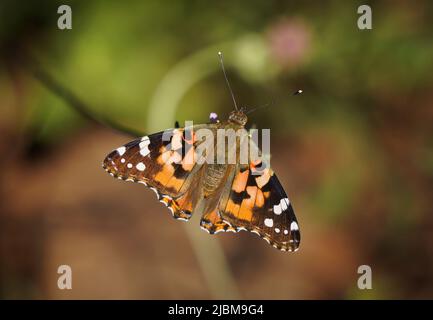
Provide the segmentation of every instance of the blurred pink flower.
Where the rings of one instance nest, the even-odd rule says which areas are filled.
[[[303,22],[298,20],[283,20],[271,26],[268,35],[271,57],[276,60],[276,62],[284,67],[293,67],[299,65],[304,59],[310,48],[310,44],[311,32]]]

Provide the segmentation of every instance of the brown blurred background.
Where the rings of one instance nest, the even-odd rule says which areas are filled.
[[[72,9],[72,30],[57,29],[57,8],[63,3],[55,1],[4,1],[0,5],[0,144],[2,173],[0,183],[0,298],[53,299],[89,298],[173,299],[244,298],[255,299],[335,299],[433,298],[433,34],[432,3],[428,1],[388,1],[372,3],[373,30],[359,30],[357,9],[364,1],[295,2],[289,1],[208,2],[190,1],[165,2],[153,0],[120,2],[114,1],[68,2]],[[209,235],[199,229],[197,217],[188,223],[175,221],[151,191],[142,186],[113,179],[102,170],[101,163],[106,154],[132,138],[85,120],[67,101],[32,76],[28,57],[84,101],[94,117],[103,118],[149,134],[173,126],[174,121],[206,122],[211,111],[225,118],[232,108],[216,54],[222,49],[229,74],[239,104],[252,108],[276,100],[275,106],[255,111],[249,120],[259,128],[271,128],[272,164],[295,207],[302,234],[301,250],[293,254],[279,252],[251,233]],[[65,264],[72,267],[72,290],[57,289],[57,266]],[[373,271],[373,290],[359,290],[357,268],[366,263]],[[305,94],[293,97],[292,93],[301,88]]]

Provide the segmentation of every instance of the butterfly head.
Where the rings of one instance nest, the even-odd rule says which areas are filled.
[[[231,112],[229,118],[229,122],[237,124],[243,126],[246,124],[248,119],[242,108],[239,110],[235,110]]]

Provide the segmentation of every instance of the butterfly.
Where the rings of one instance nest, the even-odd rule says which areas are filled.
[[[293,208],[282,186],[265,157],[261,156],[260,151],[245,128],[248,119],[244,109],[238,108],[225,73],[224,66],[221,58],[221,64],[236,108],[231,112],[227,121],[220,122],[215,113],[211,113],[209,123],[180,128],[177,124],[174,128],[139,138],[117,148],[107,155],[103,162],[103,168],[111,175],[117,178],[142,184],[155,192],[159,201],[167,207],[175,219],[188,221],[194,213],[201,213],[200,227],[210,233],[248,231],[257,234],[275,248],[284,251],[296,251],[300,243],[300,232]],[[232,146],[228,145],[226,150],[232,150],[236,156],[234,163],[205,162],[197,155],[197,151],[204,142],[196,134],[202,130],[207,130],[215,137],[220,129],[244,132]],[[247,139],[251,146],[257,149],[259,157],[249,157],[247,161],[242,162],[239,158],[241,139]],[[210,152],[211,158],[215,159],[217,152]],[[220,142],[217,141],[214,146],[216,148]]]
[[[215,121],[215,115],[211,113],[211,122],[186,128],[175,128],[136,139],[112,151],[103,161],[103,168],[114,177],[143,184],[155,192],[159,200],[168,207],[174,218],[181,220],[188,221],[197,207],[200,201],[204,202],[200,224],[201,228],[212,234],[224,231],[236,232],[246,230],[255,233],[277,248],[284,251],[296,251],[300,242],[300,232],[292,205],[278,179],[270,167],[250,158],[250,163],[219,164],[199,163],[198,159],[194,159],[194,153],[202,141],[195,138],[195,133],[202,128],[216,133],[218,129],[228,129],[243,130],[248,119],[243,110],[235,110],[230,115],[228,121],[224,122]],[[257,167],[264,167],[261,171],[257,173]],[[164,135],[171,138],[164,140]]]

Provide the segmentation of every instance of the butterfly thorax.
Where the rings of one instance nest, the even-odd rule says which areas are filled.
[[[244,112],[242,110],[238,111],[236,110],[232,112],[231,113],[229,117],[228,122],[231,123],[244,127],[247,122],[248,119]]]

